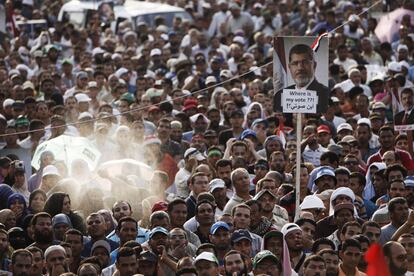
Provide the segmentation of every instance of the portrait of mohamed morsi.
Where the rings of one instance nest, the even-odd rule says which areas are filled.
[[[284,89],[291,89],[301,91],[315,91],[318,98],[316,112],[320,114],[326,111],[328,107],[330,92],[328,85],[328,41],[327,37],[322,37],[318,39],[318,37],[276,37],[274,41],[273,66],[274,88],[274,98],[273,96],[274,111],[279,112],[283,112],[282,105],[282,94]]]

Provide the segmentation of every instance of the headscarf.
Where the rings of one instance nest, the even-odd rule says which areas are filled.
[[[363,198],[366,200],[370,200],[371,199],[376,195],[375,191],[371,178],[372,178],[371,169],[372,167],[376,167],[378,170],[379,171],[383,170],[386,168],[386,164],[382,162],[373,162],[369,167],[366,176],[366,184],[364,188],[363,194]]]
[[[243,128],[249,128],[249,126],[247,124],[247,116],[250,112],[254,106],[259,106],[260,110],[260,119],[265,119],[264,109],[263,108],[261,104],[257,102],[254,102],[250,103],[244,116]]]
[[[26,177],[25,178],[24,183],[20,188],[16,188],[13,184],[12,189],[14,193],[18,193],[22,195],[25,199],[27,205],[29,202],[30,193],[28,189],[28,185]]]
[[[17,200],[21,202],[23,205],[23,211],[19,218],[18,218],[16,214],[16,226],[20,226],[23,221],[24,218],[28,213],[26,201],[24,196],[18,193],[13,193],[8,197],[7,204],[7,208],[12,209],[10,208],[13,202]]]
[[[13,191],[9,185],[5,184],[1,184],[0,187],[0,209],[4,209],[7,208],[7,204],[9,196],[13,194]]]

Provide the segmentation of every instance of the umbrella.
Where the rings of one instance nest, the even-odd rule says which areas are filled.
[[[39,169],[40,165],[40,158],[41,154],[45,151],[49,151],[53,153],[56,160],[63,160],[68,168],[74,159],[81,159],[87,162],[88,166],[90,170],[94,170],[96,167],[101,154],[97,148],[93,145],[91,141],[86,138],[82,137],[75,137],[64,135],[59,136],[44,142],[38,146],[36,150],[32,159],[32,165],[35,169]]]
[[[394,34],[398,33],[399,28],[401,24],[402,17],[407,14],[411,16],[411,24],[414,24],[414,10],[399,8],[391,12],[382,16],[379,21],[375,30],[375,33],[381,42],[392,42]]]
[[[131,159],[122,159],[110,161],[103,163],[99,166],[99,170],[103,170],[110,175],[123,175],[125,176],[130,175],[134,175],[143,180],[147,181],[151,180],[154,171],[151,167],[146,164],[142,162]]]

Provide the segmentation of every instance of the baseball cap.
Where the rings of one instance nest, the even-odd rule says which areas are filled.
[[[372,110],[381,109],[386,109],[386,105],[382,102],[375,102],[372,107]]]
[[[205,83],[206,85],[210,83],[217,83],[217,81],[215,77],[213,76],[208,76],[206,79]]]
[[[328,126],[324,125],[320,125],[317,129],[317,131],[318,135],[320,133],[328,133],[330,134],[331,132]]]
[[[204,121],[208,124],[210,123],[210,121],[205,115],[201,113],[198,113],[190,117],[190,121],[193,123],[194,123],[201,117],[202,117]]]
[[[95,56],[100,54],[104,54],[105,52],[105,50],[101,49],[103,48],[97,47],[93,49],[92,52],[92,56]]]
[[[154,135],[149,135],[144,138],[144,142],[143,145],[146,146],[156,144],[160,145],[162,144],[160,139],[158,138]]]
[[[92,246],[91,251],[93,253],[95,249],[101,247],[105,249],[108,253],[109,256],[111,252],[111,250],[110,246],[108,242],[104,240],[100,240],[96,241]]]
[[[252,265],[253,263],[253,269],[256,269],[258,265],[261,262],[266,259],[270,259],[275,262],[279,263],[279,259],[271,252],[268,250],[263,250],[259,252],[258,252],[253,259]]]
[[[289,223],[285,224],[282,228],[281,231],[284,236],[288,235],[289,233],[293,231],[298,230],[302,231],[302,230],[297,224],[293,223]]]
[[[211,180],[209,184],[209,190],[211,194],[215,189],[222,188],[226,188],[225,182],[222,179],[216,178],[212,180]]]
[[[407,176],[404,180],[404,182],[407,188],[408,187],[414,187],[414,176]]]
[[[57,226],[59,224],[64,224],[72,228],[72,224],[68,216],[62,213],[55,215],[52,219],[52,223],[53,227]]]
[[[191,147],[186,150],[184,154],[184,159],[186,159],[192,156],[194,156],[198,161],[202,161],[206,159],[204,155],[200,153],[198,149]]]
[[[167,203],[163,201],[158,201],[160,202],[156,202],[153,206],[151,210],[152,213],[158,211],[167,211],[168,207],[168,204]]]
[[[139,260],[142,261],[148,261],[154,263],[156,263],[158,259],[156,255],[150,251],[146,250],[144,251],[142,251],[139,256]]]
[[[302,210],[313,209],[325,209],[325,206],[323,202],[318,196],[314,195],[309,195],[307,196],[306,196],[300,205],[300,209]]]
[[[367,118],[362,118],[357,121],[357,125],[365,124],[369,126],[371,129],[371,123],[369,119]]]
[[[327,151],[333,152],[337,155],[339,156],[342,155],[343,147],[339,145],[335,144],[332,144],[328,145],[327,149],[329,150]]]
[[[247,138],[248,137],[258,138],[257,137],[256,132],[250,129],[247,129],[243,131],[240,137],[240,140],[243,140]]]
[[[152,49],[150,53],[151,58],[152,57],[157,55],[161,55],[162,53],[160,49],[156,48],[154,49]]]
[[[250,234],[247,230],[243,229],[239,229],[234,231],[231,237],[231,241],[232,243],[233,244],[242,240],[250,240],[248,241],[252,242],[252,238]]]
[[[80,103],[81,102],[90,102],[91,100],[91,98],[87,95],[84,93],[79,93],[75,95],[76,100]]]
[[[121,78],[121,76],[128,73],[130,71],[126,68],[122,67],[118,69],[115,73],[115,75],[119,78]]]
[[[261,118],[257,118],[259,119],[255,119],[252,124],[251,126],[252,128],[256,125],[262,123],[265,125],[265,128],[268,128],[268,124],[269,126],[267,119]]]
[[[3,108],[10,107],[8,106],[12,106],[15,101],[13,99],[7,98],[9,99],[5,99],[3,102]]]
[[[334,178],[336,183],[336,179],[335,174],[333,170],[328,168],[322,168],[322,169],[318,171],[317,176],[316,174],[315,182],[320,178],[324,176],[330,176]]]
[[[216,257],[213,253],[209,252],[202,252],[196,257],[194,261],[194,265],[198,262],[202,260],[208,261],[214,263],[215,263],[218,267],[219,263]]]
[[[23,126],[28,126],[30,123],[30,121],[25,117],[21,115],[15,120],[15,125],[16,127]]]
[[[337,131],[338,133],[343,130],[346,130],[353,131],[352,126],[348,123],[342,123],[338,126]]]
[[[343,137],[341,141],[344,142],[350,143],[355,142],[357,141],[355,137],[352,135],[348,135],[344,137]]]
[[[225,230],[230,231],[230,227],[229,226],[226,222],[220,221],[219,221],[215,223],[211,226],[210,233],[210,234],[214,235],[220,228],[224,228]]]
[[[97,88],[98,86],[96,81],[92,81],[88,82],[88,88]]]
[[[80,71],[76,74],[76,78],[82,78],[80,79],[84,78],[88,78],[88,74],[84,71]]]
[[[235,110],[230,114],[230,118],[239,117],[244,117],[244,115],[243,111],[242,111],[238,109],[236,110]]]
[[[254,164],[254,168],[264,168],[268,170],[269,170],[269,163],[266,161],[268,160],[260,159]]]
[[[42,177],[44,177],[50,175],[60,176],[60,174],[57,168],[53,165],[47,165],[43,170]]]
[[[34,84],[30,81],[27,81],[23,83],[22,89],[24,90],[28,89],[35,90]]]
[[[222,70],[221,69],[220,76],[220,77],[229,78],[233,77],[232,76],[232,74],[230,70],[226,69]]]
[[[169,236],[169,234],[168,230],[162,227],[158,226],[154,228],[150,231],[149,235],[149,239],[151,239],[155,234],[160,233],[165,234],[163,235]]]

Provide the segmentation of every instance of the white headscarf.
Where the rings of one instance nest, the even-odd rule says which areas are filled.
[[[375,190],[373,184],[371,180],[372,176],[371,172],[371,168],[374,167],[378,168],[378,171],[383,170],[386,168],[386,164],[382,162],[374,162],[369,166],[368,171],[366,175],[366,184],[364,188],[363,194],[363,198],[366,200],[370,200],[371,199],[376,195]]]

